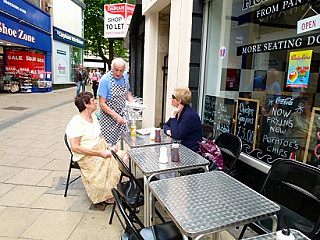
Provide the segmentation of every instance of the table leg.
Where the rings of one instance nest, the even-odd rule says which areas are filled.
[[[149,208],[149,197],[148,197],[149,195],[148,180],[147,176],[144,175],[144,206],[144,223],[145,227],[149,227],[150,225],[149,221],[150,217],[149,210],[150,206]]]

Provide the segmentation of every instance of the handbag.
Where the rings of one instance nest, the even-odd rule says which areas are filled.
[[[199,149],[203,157],[204,157],[210,161],[209,168],[209,170],[215,170],[213,169],[223,170],[224,168],[223,159],[221,151],[214,141],[210,140],[207,139],[200,142],[198,142],[199,146]]]

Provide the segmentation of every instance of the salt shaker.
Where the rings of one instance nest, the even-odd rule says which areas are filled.
[[[159,161],[161,163],[166,163],[168,162],[167,153],[167,148],[164,146],[160,148],[160,152]]]
[[[161,129],[160,128],[156,128],[155,131],[155,142],[161,142]]]
[[[180,161],[179,150],[179,144],[177,143],[173,143],[172,146],[171,157],[171,161],[174,162],[178,162]]]

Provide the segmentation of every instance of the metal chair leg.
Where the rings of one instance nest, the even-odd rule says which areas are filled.
[[[113,205],[113,206],[110,217],[109,222],[110,226],[112,223],[112,222],[115,210],[116,204],[115,202]]]
[[[68,196],[67,195],[67,194],[69,183],[71,171],[71,162],[70,164],[68,173],[67,182],[66,180],[66,185],[64,197]]]

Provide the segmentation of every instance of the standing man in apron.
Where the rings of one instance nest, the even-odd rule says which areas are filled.
[[[107,143],[111,145],[115,145],[120,139],[121,133],[126,130],[126,122],[124,118],[125,113],[126,109],[125,108],[126,100],[133,102],[133,98],[129,90],[130,88],[128,75],[125,71],[125,61],[121,58],[116,58],[112,61],[111,68],[113,69],[103,76],[100,80],[98,91],[100,110],[99,122],[101,127],[102,134]]]

